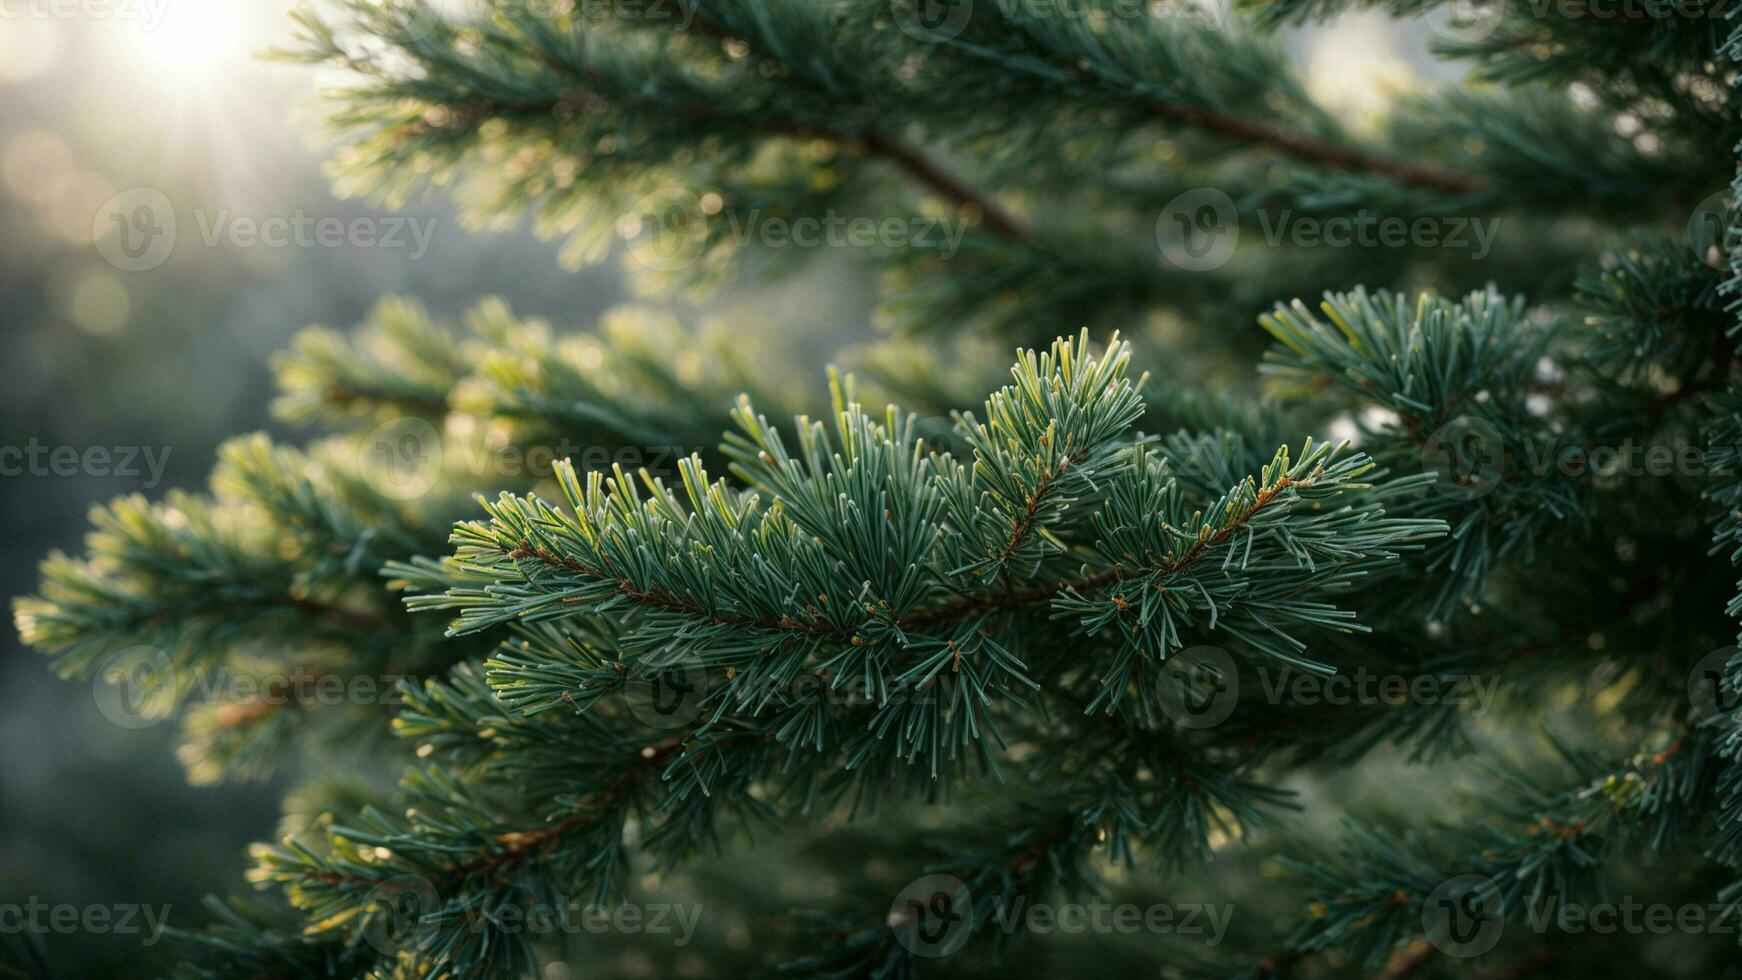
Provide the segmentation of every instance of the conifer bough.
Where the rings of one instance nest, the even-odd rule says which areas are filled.
[[[674,300],[798,264],[731,233],[747,221],[843,215],[966,221],[959,253],[915,241],[863,255],[885,283],[879,315],[908,334],[853,353],[868,387],[832,371],[823,400],[729,328],[694,330],[648,310],[615,312],[596,334],[563,334],[487,300],[454,332],[408,300],[385,300],[353,336],[311,327],[275,362],[281,418],[330,430],[305,448],[246,435],[223,448],[208,491],[99,507],[85,557],[52,556],[15,614],[21,635],[68,675],[146,686],[153,712],[185,702],[183,760],[200,783],[322,769],[360,744],[404,776],[299,776],[278,842],[254,851],[254,897],[213,903],[206,927],[182,931],[184,977],[650,976],[998,974],[1344,977],[1715,975],[1734,969],[1742,861],[1742,658],[1735,658],[1742,400],[1735,390],[1737,93],[1738,33],[1717,5],[1641,5],[1648,25],[1523,4],[1437,34],[1436,53],[1468,60],[1474,83],[1394,98],[1382,125],[1358,128],[1311,98],[1266,30],[1372,6],[1443,25],[1443,4],[1252,0],[1224,20],[1185,6],[1054,0],[925,11],[880,0],[685,0],[660,18],[642,4],[344,2],[300,12],[293,58],[350,73],[335,99],[340,189],[396,202],[425,187],[450,188],[480,227],[531,220],[579,263],[650,227],[683,245],[636,276]],[[1485,219],[1505,229],[1486,264],[1419,242],[1375,251],[1242,239],[1211,269],[1156,258],[1153,216],[1205,187],[1223,195],[1235,233],[1259,220]],[[211,674],[403,680],[391,701],[196,697]],[[1028,344],[1002,381],[985,334]],[[1684,464],[1654,471],[1621,461],[1637,446]],[[1648,910],[1640,928],[1590,926],[1633,906]],[[692,923],[678,942],[650,927],[655,916]]]

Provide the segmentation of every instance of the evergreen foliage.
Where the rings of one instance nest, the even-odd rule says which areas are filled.
[[[1737,912],[1742,886],[1742,659],[1735,654],[1742,541],[1742,391],[1736,387],[1741,32],[1717,4],[1636,2],[1642,25],[1525,3],[1476,11],[1481,30],[1440,30],[1435,52],[1468,63],[1470,83],[1399,94],[1381,120],[1352,119],[1315,101],[1272,31],[1364,8],[1444,18],[1441,3],[1245,0],[1227,15],[1188,4],[1050,0],[949,7],[879,0],[470,3],[345,0],[300,13],[292,58],[347,74],[332,97],[338,187],[389,202],[444,188],[480,228],[531,221],[575,263],[603,260],[622,237],[647,292],[694,299],[752,274],[792,274],[787,254],[739,240],[754,221],[840,214],[962,222],[961,240],[868,248],[891,338],[813,388],[740,336],[639,309],[571,334],[482,302],[455,331],[407,300],[387,299],[350,335],[310,327],[275,362],[278,416],[325,433],[299,448],[245,435],[222,448],[208,491],[97,507],[85,557],[51,556],[15,621],[64,675],[144,685],[148,712],[181,706],[190,779],[297,778],[280,841],[255,850],[252,899],[212,903],[210,928],[186,934],[185,976],[508,977],[570,959],[589,974],[879,976],[1012,971],[1294,977],[1469,975],[1465,940],[1434,931],[1445,884],[1469,877],[1498,938],[1474,960],[1483,976],[1720,975],[1739,955],[1725,936],[1572,936],[1530,927],[1544,908],[1630,896]],[[1233,904],[1227,936],[1035,936],[1002,925],[1013,904],[1087,900]],[[524,927],[528,908],[628,901],[695,902],[720,921],[652,965],[620,935],[566,937]],[[1342,249],[1252,237],[1269,222],[1371,215],[1501,222],[1485,262],[1425,243]],[[1202,187],[1222,193],[1245,242],[1213,269],[1156,256],[1157,215]],[[272,698],[273,684],[397,680],[391,698]],[[1336,700],[1321,685],[1377,673],[1430,692]],[[1620,446],[1679,461],[1664,473],[1599,463]],[[939,902],[957,914],[941,960],[923,910]],[[212,676],[254,680],[253,695],[199,702]],[[1433,696],[1473,679],[1490,697]]]

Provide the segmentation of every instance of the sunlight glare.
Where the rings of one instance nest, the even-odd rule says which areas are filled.
[[[239,32],[236,14],[226,0],[178,0],[167,12],[161,23],[140,36],[146,50],[167,66],[188,73],[198,72],[238,53]]]

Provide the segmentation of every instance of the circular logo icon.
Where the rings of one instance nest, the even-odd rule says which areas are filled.
[[[434,884],[422,876],[406,874],[388,879],[373,887],[365,897],[363,904],[365,918],[361,933],[370,946],[385,956],[394,956],[403,951],[416,949],[433,937],[437,927],[428,917],[440,910],[440,899]]]
[[[100,713],[113,724],[126,729],[142,729],[156,725],[173,715],[178,699],[178,688],[175,667],[167,653],[151,646],[133,646],[117,652],[108,657],[93,677],[93,696]]]
[[[1504,469],[1504,443],[1498,430],[1484,419],[1471,416],[1460,416],[1439,427],[1423,442],[1422,455],[1424,470],[1438,475],[1435,490],[1457,499],[1470,500],[1485,496],[1500,484]]]
[[[1711,721],[1734,714],[1742,704],[1729,674],[1729,665],[1740,651],[1737,646],[1727,646],[1708,653],[1694,667],[1687,678],[1687,689],[1690,701],[1702,721]]]
[[[1231,7],[1216,0],[1172,0],[1172,2],[1148,4],[1145,15],[1161,19],[1175,19],[1198,25],[1205,29],[1218,30],[1227,27],[1232,13]]]
[[[630,712],[644,724],[656,729],[673,729],[687,727],[702,713],[702,702],[708,692],[706,671],[700,665],[690,664],[664,668],[648,676],[637,676],[627,683],[625,696]]]
[[[92,223],[93,242],[103,259],[119,270],[134,273],[148,271],[162,265],[172,253],[176,238],[176,220],[174,210],[167,196],[153,188],[141,187],[123,191],[112,196],[99,209]]]
[[[933,874],[916,879],[898,893],[889,910],[887,922],[900,944],[916,957],[940,958],[955,953],[967,940],[972,930],[973,903],[971,894],[965,883],[950,874]]]
[[[1185,192],[1173,198],[1157,218],[1155,236],[1164,261],[1177,268],[1188,271],[1206,271],[1215,269],[1226,263],[1234,254],[1239,238],[1238,214],[1232,199],[1219,188],[1204,187]]]
[[[410,40],[419,41],[430,38],[445,22],[445,18],[431,4],[417,3],[403,8],[400,29],[404,36]]]
[[[627,252],[631,260],[644,268],[658,272],[674,272],[695,264],[707,249],[710,233],[700,197],[685,188],[667,187],[642,196],[619,221],[619,233],[627,244]]]
[[[368,434],[359,450],[360,469],[369,485],[382,496],[394,500],[408,500],[423,496],[434,486],[440,475],[442,463],[442,445],[440,435],[430,421],[406,415],[381,424]]]
[[[400,3],[401,30],[410,40],[425,40],[445,30],[449,32],[482,20],[489,12],[491,0],[445,0],[439,3],[431,3],[426,0],[414,0],[408,3]]]
[[[1474,874],[1464,874],[1447,879],[1429,893],[1422,906],[1422,918],[1425,935],[1433,946],[1449,956],[1468,959],[1490,951],[1498,942],[1504,929],[1503,900],[1498,886],[1488,877]]]
[[[916,413],[909,416],[909,433],[929,451],[947,451],[966,447],[964,433],[967,423],[952,416],[940,414],[922,415]]]
[[[972,17],[972,0],[891,0],[894,22],[903,33],[920,42],[938,43],[950,40],[962,33]]]
[[[1710,194],[1697,205],[1690,216],[1685,232],[1689,247],[1700,260],[1712,268],[1721,270],[1728,266],[1728,238],[1727,231],[1731,205],[1731,190],[1723,189]]]
[[[1472,43],[1488,38],[1498,28],[1506,13],[1505,0],[1449,0],[1432,8],[1423,18],[1430,32],[1441,39],[1455,43]]]
[[[1205,645],[1186,648],[1170,656],[1164,665],[1160,691],[1161,706],[1164,714],[1181,727],[1194,730],[1210,728],[1220,724],[1232,715],[1238,701],[1239,687],[1237,667],[1232,657],[1219,647]]]

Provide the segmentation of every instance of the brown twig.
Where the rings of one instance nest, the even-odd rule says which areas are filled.
[[[1486,189],[1479,181],[1432,167],[1406,162],[1295,132],[1197,107],[1150,101],[1144,105],[1152,115],[1181,122],[1234,141],[1267,147],[1285,155],[1339,171],[1378,174],[1419,188],[1458,194],[1474,194]]]
[[[985,226],[1012,244],[1030,246],[1035,242],[1032,231],[988,196],[981,193],[918,152],[889,136],[873,133],[858,141],[872,155],[891,162],[922,184],[964,210],[977,213]]]

